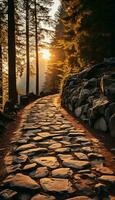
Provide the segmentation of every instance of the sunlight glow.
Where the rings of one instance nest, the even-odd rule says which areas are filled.
[[[51,55],[50,51],[47,49],[42,49],[42,53],[43,59],[48,60],[50,59]]]

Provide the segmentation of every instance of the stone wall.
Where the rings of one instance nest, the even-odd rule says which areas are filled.
[[[61,100],[62,106],[68,110],[70,112],[75,115],[75,117],[80,119],[91,127],[97,130],[110,133],[112,137],[115,137],[115,62],[110,60],[107,60],[102,63],[96,65],[83,71],[79,74],[71,75],[65,79],[61,96]]]

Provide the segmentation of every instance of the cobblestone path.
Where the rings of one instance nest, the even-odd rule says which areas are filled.
[[[40,99],[25,108],[25,116],[23,116],[22,122],[18,130],[21,134],[17,141],[12,141],[12,145],[13,149],[12,152],[8,152],[4,160],[6,174],[0,186],[0,199],[3,200],[41,200],[81,200],[115,200],[114,192],[115,186],[115,175],[112,170],[105,165],[105,158],[99,152],[94,150],[93,145],[93,140],[87,139],[85,130],[75,129],[71,123],[65,118],[60,111],[60,105],[55,105],[55,100],[56,96],[49,96]]]

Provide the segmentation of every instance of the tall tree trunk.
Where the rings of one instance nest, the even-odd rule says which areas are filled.
[[[17,97],[16,80],[16,57],[15,40],[15,21],[14,16],[15,12],[14,5],[14,0],[8,0],[8,80],[9,86],[8,90],[9,94],[9,100],[11,100],[14,104],[17,103]]]
[[[37,24],[38,23],[37,20],[37,11],[36,4],[36,0],[35,1],[35,39],[36,53],[36,94],[38,97],[39,93],[39,61],[38,48],[38,37]]]
[[[27,61],[26,68],[26,95],[30,94],[29,93],[29,86],[30,82],[29,84],[30,80],[30,76],[29,78],[30,73],[29,70],[30,72],[30,67],[29,52],[29,2],[30,1],[26,0],[26,63]]]
[[[3,77],[2,70],[2,39],[1,26],[1,15],[0,18],[0,110],[2,110],[3,102],[3,86],[2,75]]]

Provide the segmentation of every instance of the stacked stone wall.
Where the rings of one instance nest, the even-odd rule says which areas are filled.
[[[68,110],[70,112],[75,115],[76,118],[78,118],[87,124],[91,127],[97,130],[110,133],[111,137],[115,137],[115,62],[111,61],[112,60],[108,60],[104,62],[91,67],[79,73],[80,74],[71,75],[65,79],[61,96],[61,100],[62,106]]]

